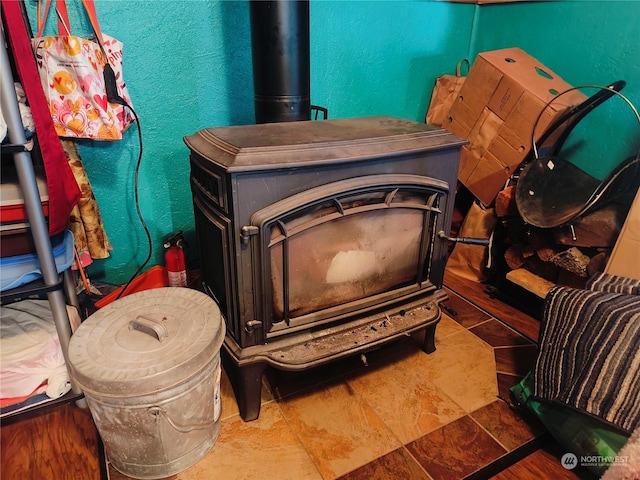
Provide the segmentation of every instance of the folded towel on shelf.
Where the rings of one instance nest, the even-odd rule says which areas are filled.
[[[65,364],[54,369],[49,373],[45,392],[48,397],[53,398],[58,398],[70,391],[71,387],[70,377]]]
[[[0,378],[0,398],[11,398],[31,395],[43,382],[53,379],[55,385],[48,385],[52,394],[58,397],[68,379],[64,358],[48,301],[44,300],[25,300],[0,307]],[[67,380],[61,378],[62,369],[67,376]]]
[[[47,383],[46,381],[37,387],[34,391],[29,394],[18,397],[14,397],[6,398],[0,397],[0,413],[4,413],[6,409],[7,410],[11,411],[13,406],[23,404],[33,397],[38,396],[46,395]]]

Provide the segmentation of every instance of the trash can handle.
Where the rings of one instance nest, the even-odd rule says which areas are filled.
[[[214,412],[215,418],[211,420],[203,421],[197,424],[179,424],[173,421],[169,416],[165,409],[164,409],[159,406],[152,406],[148,408],[148,413],[152,416],[157,418],[161,416],[165,418],[170,425],[177,431],[181,433],[187,433],[196,430],[209,428],[213,425],[218,421],[220,415]]]
[[[129,330],[137,330],[142,332],[155,338],[161,342],[168,336],[167,328],[163,322],[152,318],[140,315],[129,322]]]

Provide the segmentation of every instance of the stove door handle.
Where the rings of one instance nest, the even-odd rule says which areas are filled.
[[[456,243],[460,243],[472,245],[485,246],[489,246],[490,240],[485,238],[460,237],[447,237],[444,231],[438,232],[438,237],[442,239]]]

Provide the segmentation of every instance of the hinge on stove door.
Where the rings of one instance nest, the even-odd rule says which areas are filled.
[[[243,244],[248,244],[251,236],[256,235],[259,233],[259,228],[256,226],[250,225],[252,226],[242,226],[240,230],[240,236],[242,245]]]

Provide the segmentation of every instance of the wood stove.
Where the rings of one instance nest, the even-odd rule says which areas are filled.
[[[446,240],[438,234],[449,231],[457,176],[459,151],[463,141],[442,129],[392,117],[369,117],[348,119],[276,123],[204,129],[184,139],[191,152],[191,183],[203,290],[216,300],[228,325],[222,352],[223,363],[233,386],[243,420],[248,421],[259,417],[262,376],[266,366],[296,372],[376,348],[405,335],[424,332],[423,348],[428,354],[435,349],[434,333],[441,314],[438,304],[447,298],[441,289],[447,251]]]

